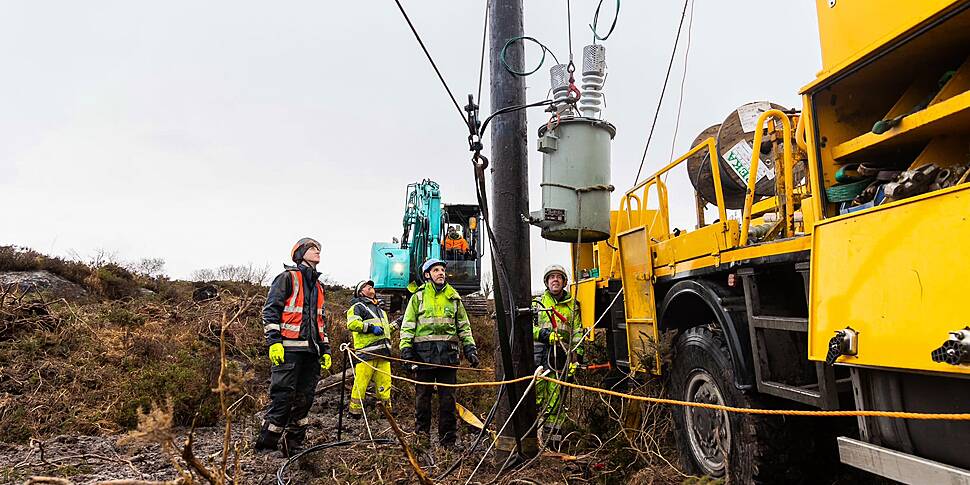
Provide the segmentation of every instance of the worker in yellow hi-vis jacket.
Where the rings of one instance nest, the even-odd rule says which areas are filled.
[[[390,408],[391,380],[390,361],[379,356],[391,356],[390,338],[393,327],[389,322],[387,314],[379,307],[373,281],[365,279],[356,285],[351,306],[347,312],[347,327],[352,333],[354,348],[360,360],[354,367],[355,376],[349,409],[350,417],[359,418],[363,413],[363,403],[367,387],[372,380],[376,389],[377,398]]]

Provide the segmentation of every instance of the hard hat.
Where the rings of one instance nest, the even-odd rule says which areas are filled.
[[[549,266],[545,269],[543,279],[543,283],[547,285],[548,277],[553,273],[560,273],[563,277],[564,283],[568,283],[568,274],[562,265],[554,264]]]
[[[291,258],[293,262],[298,264],[302,261],[307,249],[311,246],[315,246],[318,250],[322,249],[320,243],[314,239],[305,236],[296,242],[291,250]]]
[[[430,271],[434,266],[439,265],[444,266],[442,267],[447,267],[446,262],[440,259],[434,258],[429,258],[422,266],[422,274]]]
[[[375,283],[371,280],[361,280],[355,287],[354,292],[354,296],[359,296],[361,291],[363,287],[369,285],[373,287]]]

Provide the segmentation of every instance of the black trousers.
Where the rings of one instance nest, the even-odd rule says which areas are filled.
[[[279,428],[286,428],[287,439],[300,444],[305,437],[308,423],[307,416],[312,405],[321,370],[318,356],[311,352],[285,352],[283,364],[272,366],[269,392],[271,401],[264,420]]]
[[[439,442],[446,444],[454,442],[457,438],[457,414],[455,404],[454,388],[442,386],[437,386],[438,400],[438,430]],[[417,432],[430,434],[432,418],[432,401],[436,386],[430,385],[416,385],[416,423],[415,428]],[[416,370],[415,376],[416,380],[427,382],[437,382],[451,384],[457,383],[457,373],[456,369],[432,368]]]

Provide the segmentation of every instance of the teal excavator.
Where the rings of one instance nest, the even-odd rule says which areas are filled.
[[[465,295],[480,291],[481,275],[482,242],[480,228],[481,211],[479,205],[461,204],[442,204],[440,188],[436,182],[426,179],[420,182],[410,183],[407,187],[403,220],[403,233],[400,239],[396,238],[391,242],[376,242],[372,244],[370,276],[382,300],[392,311],[400,309],[408,296],[423,282],[420,268],[423,262],[430,258],[440,258],[447,262],[448,281],[460,294]]]

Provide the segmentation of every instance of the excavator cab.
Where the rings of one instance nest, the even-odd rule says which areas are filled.
[[[443,206],[441,231],[442,237],[441,246],[441,255],[448,265],[448,281],[459,293],[464,294],[480,291],[481,275],[482,243],[480,223],[481,211],[478,205],[456,204]]]

